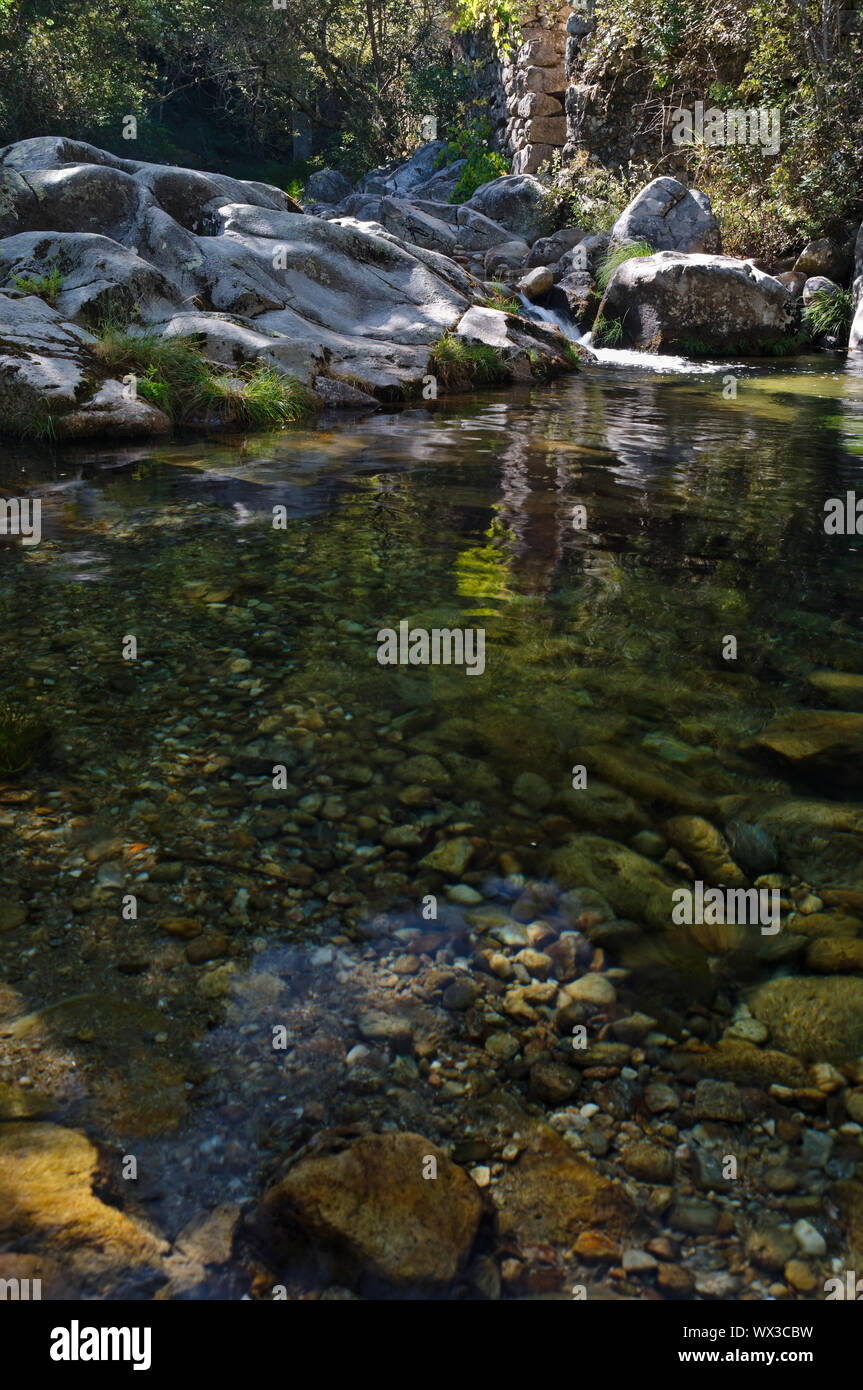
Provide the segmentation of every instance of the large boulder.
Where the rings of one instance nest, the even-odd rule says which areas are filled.
[[[839,244],[831,238],[823,237],[808,243],[795,261],[793,269],[810,277],[822,276],[835,281],[845,281],[850,269],[850,258],[848,246]]]
[[[264,1197],[255,1222],[276,1261],[296,1255],[303,1246],[306,1258],[317,1258],[335,1276],[370,1291],[380,1288],[403,1292],[442,1289],[451,1284],[467,1260],[477,1232],[482,1208],[480,1193],[469,1177],[432,1143],[416,1133],[389,1133],[363,1135],[346,1144],[336,1139],[330,1146],[323,1135],[317,1151],[300,1159]]]
[[[689,253],[718,253],[721,249],[720,231],[707,196],[699,191],[689,189],[672,177],[664,176],[654,180],[639,192],[615,223],[611,235],[612,248],[627,242],[645,240],[656,250],[668,250]]]
[[[467,165],[467,159],[458,159],[438,170],[427,180],[414,186],[411,190],[411,200],[415,202],[420,199],[449,203],[454,195],[458,183]]]
[[[528,174],[502,176],[481,185],[465,204],[530,243],[550,232],[552,217],[549,207],[548,194],[538,179]]]
[[[495,349],[516,378],[530,379],[534,372],[533,362],[538,354],[562,371],[567,369],[568,359],[565,355],[568,344],[559,329],[486,307],[472,306],[460,321],[457,330],[458,336],[471,343],[480,343]]]
[[[92,353],[93,336],[35,296],[0,293],[0,421],[4,430],[20,434],[51,432],[58,438],[75,438],[108,432],[124,438],[168,432],[171,423],[161,411],[141,399],[130,398],[119,381],[111,380]]]
[[[808,307],[818,297],[822,295],[833,295],[841,293],[841,288],[834,281],[823,275],[812,275],[806,279],[802,292],[802,299],[804,307]]]
[[[651,256],[631,258],[620,265],[611,278],[599,310],[606,321],[620,320],[624,331],[619,345],[655,351],[673,349],[692,350],[692,344],[719,354],[755,354],[793,332],[796,322],[795,299],[788,288],[748,263],[725,256],[662,251]]]
[[[62,286],[54,305],[61,316],[92,326],[106,319],[126,320],[133,317],[141,321],[163,318],[171,309],[182,307],[183,293],[156,267],[126,247],[107,237],[92,233],[60,232],[56,233],[28,232],[9,237],[0,242],[0,289],[14,290],[17,277],[44,277],[56,269],[62,276]]]
[[[347,178],[338,170],[326,168],[312,174],[307,181],[304,189],[306,200],[331,204],[339,204],[353,192],[353,186]]]
[[[458,243],[457,230],[447,221],[438,217],[436,209],[432,211],[419,208],[415,203],[396,197],[380,197],[375,208],[366,206],[362,220],[370,220],[370,216],[384,228],[408,244],[436,251],[447,256],[452,256]]]
[[[396,161],[369,172],[357,184],[358,191],[383,194],[390,194],[403,197],[420,186],[428,183],[446,163],[448,146],[443,140],[434,140],[421,145],[407,161]]]

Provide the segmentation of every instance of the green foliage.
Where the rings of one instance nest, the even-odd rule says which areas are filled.
[[[467,390],[476,387],[508,381],[511,375],[508,367],[501,355],[495,348],[482,344],[469,344],[454,334],[445,333],[432,345],[429,361],[429,368],[445,391]]]
[[[483,184],[509,172],[509,163],[500,152],[493,150],[490,145],[492,131],[490,123],[486,118],[476,117],[457,130],[448,141],[445,150],[440,153],[436,162],[436,168],[463,158],[467,161],[450,199],[453,204],[464,202]]]
[[[43,400],[23,431],[25,437],[31,437],[46,445],[53,445],[56,439],[56,432],[54,422],[50,414],[47,403]]]
[[[505,285],[499,282],[491,282],[491,287],[488,294],[479,301],[483,306],[511,314],[519,315],[522,311],[522,303],[508,289]]]
[[[442,129],[455,120],[467,94],[466,73],[452,63],[444,0],[329,0],[323,12],[317,0],[285,0],[279,7],[257,0],[222,0],[210,6],[187,0],[73,0],[0,0],[0,145],[33,135],[58,134],[89,141],[127,157],[171,162],[282,182],[281,176],[261,175],[261,165],[290,165],[292,134],[313,131],[313,151],[353,178],[375,164],[409,152],[417,144],[422,116],[435,113]],[[137,139],[124,139],[124,117],[137,118]]]
[[[28,714],[12,705],[5,699],[0,698],[0,775],[10,777],[18,775],[28,767],[39,748],[46,743],[49,737],[49,729],[41,718]]]
[[[622,244],[606,254],[599,268],[597,275],[597,283],[601,291],[605,291],[614,273],[620,265],[631,259],[648,257],[653,254],[654,248],[647,241],[639,240]]]
[[[851,290],[838,289],[833,291],[823,290],[815,294],[808,305],[802,310],[802,319],[804,327],[812,337],[831,335],[843,342],[847,339],[854,312],[853,294]]]
[[[26,276],[18,274],[13,277],[13,282],[16,288],[24,293],[40,297],[50,305],[54,304],[62,289],[65,277],[61,274],[56,264],[52,263],[51,267],[47,274]]]
[[[579,370],[583,359],[579,345],[570,340],[567,340],[563,349],[563,355],[573,370]]]
[[[500,57],[511,58],[521,41],[520,16],[520,0],[456,0],[451,31],[455,33],[484,31],[490,34]]]
[[[133,373],[136,377],[138,394],[165,413],[178,426],[215,413],[224,423],[252,429],[277,429],[297,422],[313,410],[313,398],[299,382],[262,363],[224,371],[207,359],[195,341],[187,337],[164,337],[157,334],[133,334],[115,323],[107,322],[101,325],[93,351],[106,367],[117,374]]]
[[[615,171],[589,159],[587,151],[580,151],[573,159],[564,165],[560,151],[555,151],[551,159],[541,166],[538,177],[545,186],[550,230],[576,225],[591,233],[608,232],[634,196],[654,176],[650,167],[645,161],[630,164],[624,169]]]
[[[735,256],[778,256],[804,240],[833,231],[841,235],[844,218],[860,219],[863,178],[863,85],[859,77],[863,39],[838,35],[838,8],[811,0],[721,0],[706,8],[697,0],[597,0],[597,37],[589,47],[580,81],[604,92],[623,89],[633,94],[629,126],[633,137],[657,131],[667,113],[681,107],[691,110],[696,99],[724,110],[762,108],[778,110],[781,135],[778,153],[770,154],[759,144],[678,146],[677,153],[686,159],[689,182],[709,195],[722,229],[724,251]]]

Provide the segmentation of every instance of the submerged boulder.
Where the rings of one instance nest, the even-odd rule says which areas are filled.
[[[863,1053],[863,979],[840,975],[800,976],[773,979],[753,990],[748,999],[752,1014],[769,1029],[773,1043],[782,1050],[808,1061],[827,1061],[837,1064],[853,1061]]]
[[[143,1226],[96,1195],[96,1188],[104,1190],[105,1174],[99,1152],[83,1133],[48,1123],[8,1123],[0,1126],[0,1245],[49,1260],[60,1271],[69,1297],[148,1297],[164,1279],[164,1259],[168,1246]]]
[[[621,917],[643,922],[659,931],[669,928],[673,919],[675,881],[661,866],[613,840],[594,834],[570,835],[563,844],[546,855],[542,867],[561,888],[589,887],[602,894]]]
[[[833,710],[802,709],[789,711],[770,722],[752,741],[744,746],[744,751],[761,750],[782,762],[785,766],[823,778],[842,786],[860,786],[863,781],[863,772],[860,767],[860,756],[863,751],[863,713]]]
[[[318,1152],[301,1158],[280,1182],[266,1191],[255,1223],[276,1259],[302,1258],[319,1261],[339,1278],[364,1287],[429,1290],[450,1285],[467,1260],[478,1228],[482,1205],[480,1193],[468,1175],[431,1142],[416,1133],[367,1134],[347,1143],[336,1140],[329,1147],[321,1141]]]
[[[606,322],[620,321],[622,328],[621,346],[657,351],[673,349],[710,351],[719,354],[757,354],[795,331],[797,309],[793,295],[785,285],[746,262],[725,256],[661,251],[653,255],[628,259],[615,270],[598,311]]]

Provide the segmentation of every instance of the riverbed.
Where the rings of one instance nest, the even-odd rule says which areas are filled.
[[[855,955],[822,944],[863,939],[863,784],[850,723],[831,753],[793,754],[759,740],[785,718],[863,711],[863,581],[859,536],[825,532],[825,506],[861,485],[863,370],[840,356],[763,363],[649,365],[607,352],[596,365],[560,382],[321,420],[277,435],[191,438],[155,445],[2,451],[0,484],[42,499],[40,544],[1,541],[0,604],[5,698],[43,720],[52,737],[27,770],[0,785],[3,903],[0,936],[0,1093],[17,1118],[81,1128],[112,1155],[120,1199],[169,1241],[212,1208],[235,1212],[227,1257],[176,1278],[175,1297],[268,1296],[277,1277],[298,1298],[351,1283],[263,1255],[247,1219],[281,1159],[337,1126],[421,1132],[469,1171],[491,1205],[520,1154],[509,1109],[551,1129],[632,1201],[651,1227],[590,1256],[567,1229],[483,1237],[467,1273],[437,1289],[443,1297],[569,1297],[572,1284],[637,1297],[813,1297],[850,1248],[832,1185],[856,1183],[863,1127],[845,1021],[810,1052],[774,1004],[751,994],[772,981],[863,981]],[[654,872],[684,883],[710,876],[684,816],[716,827],[743,881],[782,891],[783,946],[714,927],[673,938],[637,914]],[[484,666],[380,664],[379,632],[411,629],[484,632]],[[638,857],[606,881],[567,878],[571,840],[590,835]],[[759,1259],[751,1232],[812,1223],[818,1238]],[[725,1040],[750,1049],[718,1072],[698,1059]],[[710,1164],[736,1153],[746,1182],[724,1190]],[[563,1053],[581,1020],[593,1055],[579,1071]],[[644,1103],[650,1085],[671,1086],[676,1102]],[[608,989],[560,996],[589,974]],[[640,1166],[625,1157],[637,1144],[652,1150]],[[627,1244],[646,1257],[621,1266]]]

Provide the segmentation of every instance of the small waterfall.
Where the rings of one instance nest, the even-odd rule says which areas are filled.
[[[631,349],[604,348],[592,345],[592,331],[584,334],[555,311],[530,302],[523,295],[518,294],[526,318],[555,327],[569,340],[589,348],[600,364],[622,368],[637,368],[658,373],[708,374],[732,370],[732,364],[694,362],[681,356],[652,354]]]

